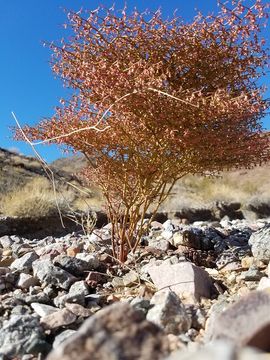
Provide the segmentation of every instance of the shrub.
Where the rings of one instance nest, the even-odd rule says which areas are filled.
[[[63,79],[65,85],[74,89],[74,96],[67,101],[62,100],[62,107],[57,108],[55,116],[33,127],[26,127],[25,131],[32,140],[37,139],[63,144],[85,154],[90,163],[84,174],[87,179],[99,186],[106,201],[108,215],[112,223],[112,242],[115,255],[120,261],[125,261],[128,251],[135,251],[142,235],[142,223],[145,214],[151,204],[156,203],[154,212],[167,197],[177,180],[187,174],[215,174],[223,169],[247,167],[269,158],[268,138],[263,135],[260,121],[269,105],[262,97],[262,90],[256,83],[269,58],[260,36],[260,30],[267,15],[264,4],[257,0],[251,8],[239,0],[232,10],[223,4],[218,15],[205,16],[198,14],[192,23],[185,23],[176,16],[164,21],[159,10],[153,14],[134,12],[128,15],[124,9],[121,15],[112,9],[99,8],[86,14],[69,12],[68,17],[74,36],[58,45],[51,45],[53,52],[53,71]]]

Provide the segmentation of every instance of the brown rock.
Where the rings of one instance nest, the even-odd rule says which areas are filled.
[[[75,257],[76,255],[76,254],[80,253],[81,249],[80,247],[79,247],[72,246],[68,248],[66,252],[68,256],[70,256]]]
[[[40,322],[46,330],[47,329],[53,329],[66,325],[68,325],[76,321],[77,318],[75,314],[67,309],[66,310],[65,308],[48,315],[41,318]]]
[[[15,259],[11,256],[7,256],[7,257],[0,258],[0,267],[6,267],[11,265]]]
[[[247,296],[243,297],[237,302],[230,306],[216,317],[211,327],[207,328],[206,337],[207,340],[213,340],[226,339],[231,341],[240,346],[244,346],[246,345],[255,347],[265,351],[270,351],[270,341],[269,337],[270,325],[270,296],[267,292],[261,291],[252,291]]]
[[[168,352],[168,340],[165,336],[160,328],[150,322],[146,321],[141,313],[135,310],[126,303],[116,303],[105,308],[85,321],[77,333],[69,338],[56,349],[51,352],[46,360],[109,360],[154,360],[159,360],[164,359]]]

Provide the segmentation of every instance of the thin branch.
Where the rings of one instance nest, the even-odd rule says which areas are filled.
[[[163,91],[149,87],[147,89],[161,94],[169,97],[184,103],[188,105],[192,106],[196,108],[200,108],[199,107],[198,105],[195,105],[187,101],[174,96],[167,93]]]
[[[109,125],[102,129],[97,128],[97,127],[108,113],[114,105],[122,100],[127,97],[137,92],[135,91],[132,92],[127,94],[126,94],[118,99],[112,104],[108,107],[96,124],[97,125],[86,127],[72,131],[66,134],[64,134],[37,142],[30,142],[29,139],[27,139],[28,143],[32,146],[40,145],[43,144],[56,140],[67,137],[74,134],[79,133],[83,131],[90,130],[94,130],[98,132],[103,132],[107,130],[107,129],[111,127]],[[20,129],[21,130],[22,130],[21,126]]]

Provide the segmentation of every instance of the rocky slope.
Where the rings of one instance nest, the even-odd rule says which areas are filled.
[[[268,358],[270,350],[269,332],[270,324],[270,224],[269,219],[252,221],[242,220],[229,220],[225,218],[219,222],[199,222],[184,224],[178,220],[154,221],[142,240],[140,248],[122,265],[116,262],[111,255],[110,236],[110,224],[95,230],[89,237],[77,232],[61,237],[47,237],[40,240],[24,238],[16,235],[0,236],[0,359],[46,359],[50,360],[97,359],[133,360],[161,359],[165,360],[204,359],[244,360]]]

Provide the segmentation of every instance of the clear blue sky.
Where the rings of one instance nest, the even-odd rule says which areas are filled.
[[[191,20],[195,13],[193,9],[197,8],[204,13],[208,13],[217,9],[216,0],[149,0],[145,3],[139,0],[113,1],[79,0],[75,1],[69,0],[2,0],[0,10],[0,34],[1,42],[0,47],[1,51],[0,60],[0,147],[9,148],[16,148],[21,152],[27,155],[33,155],[31,148],[22,142],[13,141],[9,126],[15,125],[10,111],[14,111],[22,124],[35,124],[43,117],[51,116],[60,98],[67,95],[66,90],[62,87],[62,83],[54,77],[49,67],[50,50],[42,45],[44,41],[57,41],[67,34],[61,25],[67,21],[62,8],[78,10],[82,7],[86,9],[94,9],[101,3],[110,7],[114,2],[117,9],[123,8],[125,1],[130,9],[136,7],[140,10],[147,8],[154,10],[160,7],[165,16],[170,16],[177,7],[178,14],[187,20]],[[48,162],[62,156],[58,149],[54,146],[42,146],[37,149]],[[268,116],[263,123],[266,128],[270,128],[270,117]],[[270,76],[262,81],[270,88]],[[268,89],[268,98],[270,93]]]

